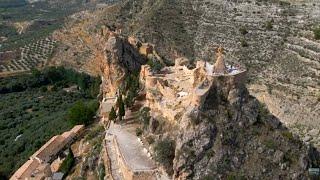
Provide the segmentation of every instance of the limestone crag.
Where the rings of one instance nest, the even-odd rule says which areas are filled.
[[[170,139],[175,140],[175,154],[172,167],[173,179],[200,179],[207,178],[226,179],[230,178],[261,179],[308,179],[308,168],[319,166],[319,153],[311,146],[304,144],[295,136],[274,116],[255,98],[251,96],[245,86],[246,78],[246,70],[233,69],[223,64],[227,72],[223,74],[212,65],[206,62],[198,61],[195,69],[188,69],[178,58],[174,67],[167,67],[156,73],[150,72],[149,66],[143,66],[140,77],[146,93],[146,104],[150,109],[152,119],[149,125],[150,129],[145,131],[145,137],[154,137],[159,140]],[[315,134],[320,132],[311,131]],[[223,62],[220,56],[219,61]]]
[[[61,65],[73,68],[79,71],[86,72],[93,75],[98,75],[102,77],[104,96],[114,96],[125,75],[130,72],[139,72],[141,64],[145,63],[145,58],[139,54],[138,49],[130,44],[127,39],[119,34],[116,29],[105,26],[103,22],[101,13],[105,12],[103,10],[94,12],[82,12],[69,17],[70,20],[65,29],[55,32],[54,37],[60,43],[49,64],[52,65]]]
[[[320,42],[314,38],[312,31],[320,22],[320,5],[318,0],[305,0],[297,1],[281,0],[268,1],[254,0],[250,1],[240,0],[235,1],[213,0],[200,1],[196,0],[177,1],[165,0],[129,0],[119,2],[112,6],[92,12],[81,12],[71,17],[58,40],[62,41],[52,61],[64,65],[69,65],[94,74],[101,71],[98,61],[104,61],[103,47],[100,45],[105,45],[107,38],[101,35],[100,27],[104,25],[113,28],[120,28],[123,35],[138,38],[144,42],[149,42],[155,45],[158,53],[166,62],[171,61],[177,56],[185,56],[191,59],[203,59],[211,62],[213,56],[212,49],[219,45],[223,45],[227,52],[225,61],[229,62],[245,64],[248,69],[249,91],[260,100],[264,100],[272,112],[284,123],[298,129],[306,124],[308,129],[312,129],[314,124],[319,124],[319,73],[319,62]],[[304,129],[297,133],[306,136]],[[319,135],[312,138],[319,139]],[[270,100],[260,97],[269,97]],[[320,140],[315,143],[320,145]],[[99,47],[97,52],[93,50]]]
[[[160,0],[156,1],[144,0],[127,1],[119,5],[118,13],[120,18],[109,19],[122,25],[124,34],[133,34],[140,39],[156,44],[158,52],[167,59],[172,60],[176,54],[186,56],[190,59],[203,59],[211,62],[213,56],[212,49],[220,45],[224,46],[227,52],[225,61],[229,62],[245,64],[248,69],[248,76],[251,93],[261,100],[265,99],[265,102],[281,121],[296,128],[307,124],[307,129],[312,129],[314,124],[319,124],[319,88],[319,73],[320,66],[319,62],[320,42],[314,38],[312,30],[320,24],[320,6],[319,1],[313,0],[290,1],[286,0],[263,1],[257,0],[248,1],[244,0],[231,1],[219,0],[207,0],[203,1],[193,0],[180,1]],[[303,137],[307,135],[302,130],[298,132]],[[260,86],[267,86],[265,88],[253,89]],[[262,95],[271,99],[260,98]],[[318,135],[313,139],[319,139]],[[264,89],[264,92],[259,91]]]
[[[105,56],[106,62],[104,62],[104,67],[102,75],[103,81],[103,86],[104,92],[108,95],[115,95],[120,86],[124,79],[125,75],[132,73],[139,72],[141,65],[145,63],[145,58],[139,54],[138,50],[131,46],[126,39],[121,38],[113,35],[111,35],[108,40],[105,47]]]

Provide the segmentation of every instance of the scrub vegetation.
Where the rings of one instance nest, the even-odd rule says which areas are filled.
[[[90,123],[97,107],[97,96],[99,89],[100,79],[76,72],[72,70],[60,67],[56,68],[53,67],[42,70],[44,71],[33,70],[32,74],[20,76],[4,78],[0,78],[0,168],[0,172],[3,176],[8,177],[18,168],[39,148],[53,136],[64,132],[72,128],[74,124],[78,124],[82,122],[76,122],[69,118],[70,112],[77,113],[77,111],[71,111],[78,108],[79,104],[84,104],[85,109],[88,109],[89,116],[84,123],[86,124]]]

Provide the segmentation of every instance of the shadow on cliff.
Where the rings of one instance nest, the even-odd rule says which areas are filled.
[[[280,120],[270,113],[264,104],[260,103],[257,99],[250,95],[244,85],[234,87],[234,83],[223,78],[218,78],[211,87],[205,101],[198,109],[191,112],[189,118],[182,119],[180,123],[181,127],[178,138],[176,138],[176,154],[173,167],[174,171],[174,178],[183,177],[189,179],[227,179],[231,178],[260,179],[306,179],[311,178],[308,172],[309,168],[319,168],[320,162],[320,155],[318,150],[310,144],[303,143],[296,135],[292,134],[289,130]]]

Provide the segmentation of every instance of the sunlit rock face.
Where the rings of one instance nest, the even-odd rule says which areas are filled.
[[[119,88],[124,79],[127,74],[139,72],[141,65],[145,63],[145,58],[139,54],[138,50],[131,45],[126,39],[119,37],[115,35],[111,35],[108,39],[105,45],[103,67],[104,67],[102,75],[103,81],[103,86],[104,92],[106,96],[114,96]]]
[[[223,74],[206,69],[206,67],[214,68],[199,61],[195,69],[188,69],[184,66],[176,65],[171,67],[167,67],[156,73],[151,71],[150,66],[141,66],[140,80],[146,92],[146,104],[150,109],[153,117],[149,127],[153,127],[145,135],[163,139],[175,139],[175,154],[171,171],[174,179],[201,179],[205,177],[225,179],[231,176],[253,179],[258,178],[292,178],[307,179],[307,167],[319,164],[319,154],[315,149],[304,144],[289,132],[275,116],[271,115],[259,101],[250,95],[245,86],[246,78],[246,70],[240,71],[235,74]],[[295,162],[285,158],[300,159]],[[290,154],[288,158],[286,154]]]
[[[223,45],[227,52],[225,61],[229,62],[245,64],[248,69],[248,89],[250,93],[267,105],[271,112],[275,115],[293,131],[302,138],[312,137],[310,141],[320,148],[320,133],[314,133],[314,129],[319,131],[320,127],[319,117],[319,101],[320,87],[318,81],[320,77],[319,63],[320,41],[315,39],[313,29],[320,24],[320,2],[315,0],[287,1],[266,1],[256,0],[248,1],[240,0],[236,1],[214,0],[201,1],[197,0],[175,1],[164,0],[158,1],[139,0],[132,2],[126,3],[120,8],[120,13],[124,17],[122,23],[128,25],[123,27],[123,33],[134,34],[135,36],[157,45],[158,53],[172,61],[176,55],[186,56],[190,60],[202,59],[210,62],[214,55],[213,48]],[[154,13],[145,13],[150,11]]]

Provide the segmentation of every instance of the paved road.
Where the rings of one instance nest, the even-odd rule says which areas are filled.
[[[120,149],[120,150],[124,157],[130,168],[137,171],[142,170],[153,170],[157,168],[155,164],[152,159],[149,158],[147,153],[142,144],[138,139],[136,135],[129,133],[126,129],[121,127],[121,125],[113,124],[113,122],[110,126],[109,130],[107,132],[116,136]]]
[[[114,180],[124,180],[122,173],[120,171],[118,164],[116,154],[116,150],[115,152],[114,146],[112,142],[112,136],[106,134],[106,146],[111,163],[111,170],[112,176]]]

